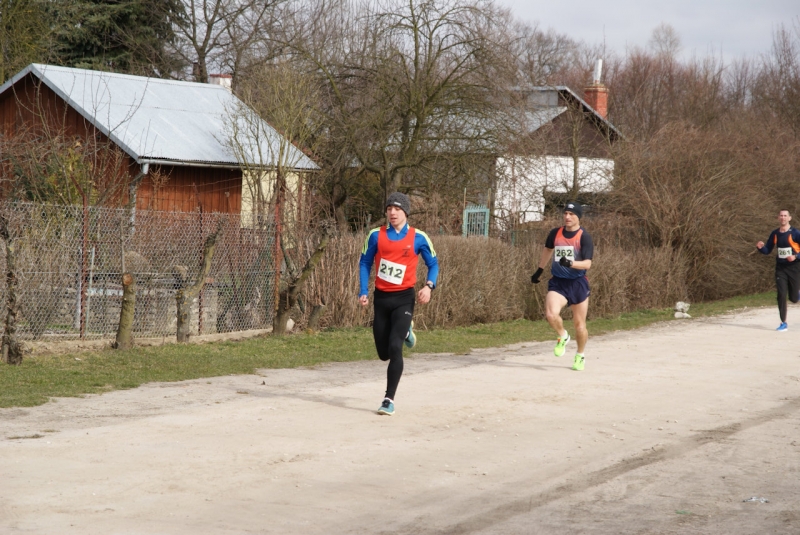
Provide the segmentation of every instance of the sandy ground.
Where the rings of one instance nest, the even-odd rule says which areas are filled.
[[[800,328],[776,334],[777,311],[765,309],[709,319],[681,321],[590,339],[585,372],[571,372],[571,353],[555,359],[551,343],[531,343],[458,355],[419,355],[407,360],[394,417],[376,416],[384,386],[385,364],[374,361],[164,384],[77,399],[59,399],[38,408],[0,410],[0,533],[64,534],[535,534],[539,533],[602,534],[737,534],[800,534]]]

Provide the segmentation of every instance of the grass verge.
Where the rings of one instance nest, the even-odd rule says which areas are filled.
[[[35,406],[46,402],[53,397],[70,397],[136,387],[144,383],[177,381],[234,374],[250,374],[259,369],[289,368],[331,362],[344,362],[376,358],[370,329],[333,330],[311,335],[301,334],[278,338],[268,337],[236,342],[226,342],[192,345],[169,345],[121,351],[110,350],[66,355],[44,355],[26,358],[20,366],[0,365],[0,407]],[[417,346],[411,353],[447,353],[465,354],[474,348],[497,347],[518,342],[550,340],[554,334],[544,321],[517,321],[429,331],[420,336]],[[592,337],[613,331],[634,329],[673,318],[672,309],[633,311],[613,318],[589,320],[589,329]],[[746,307],[760,307],[774,304],[774,293],[764,293],[715,302],[692,305],[690,312],[695,317],[721,314]]]

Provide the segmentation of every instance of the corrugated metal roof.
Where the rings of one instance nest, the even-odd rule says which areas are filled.
[[[240,166],[235,154],[227,144],[232,130],[224,125],[234,119],[234,110],[242,110],[245,104],[228,90],[217,85],[169,80],[37,64],[32,64],[0,87],[0,95],[28,73],[37,77],[102,132],[140,163],[153,160],[179,165],[185,163]],[[265,121],[256,118],[258,136],[250,136],[241,144],[250,164],[274,167],[280,144],[281,135]],[[289,155],[284,158],[284,164],[296,169],[311,170],[320,168],[300,150],[289,143]],[[240,118],[240,131],[249,131],[253,129],[243,125]]]

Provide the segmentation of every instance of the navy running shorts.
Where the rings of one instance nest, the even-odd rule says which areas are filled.
[[[548,291],[553,291],[565,297],[569,306],[579,304],[586,300],[590,295],[590,290],[588,280],[584,275],[576,279],[569,279],[557,277],[553,277],[549,280],[548,287]]]

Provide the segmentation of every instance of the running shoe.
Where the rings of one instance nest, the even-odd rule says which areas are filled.
[[[377,412],[380,415],[390,415],[390,416],[394,414],[394,406],[393,402],[389,398],[385,398]]]
[[[781,332],[788,330],[788,325],[786,322],[782,322],[776,330],[776,331]]]
[[[584,355],[580,354],[576,354],[574,360],[573,367],[572,365],[572,370],[579,371],[585,370],[584,369],[584,363],[585,359]]]
[[[562,337],[557,340],[557,343],[554,349],[554,356],[558,357],[562,356],[565,352],[566,345],[571,339],[570,335],[567,332],[566,337]]]
[[[414,322],[412,321],[409,330],[406,337],[404,341],[405,346],[409,348],[413,348],[416,343],[416,337],[413,331]]]

